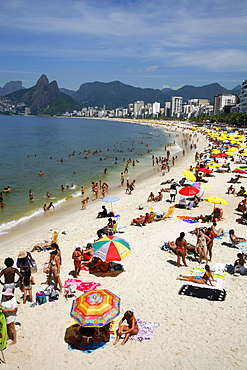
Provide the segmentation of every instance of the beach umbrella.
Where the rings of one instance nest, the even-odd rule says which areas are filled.
[[[72,318],[76,320],[81,326],[94,327],[101,327],[107,324],[115,318],[119,314],[120,310],[120,298],[113,293],[108,290],[104,289],[105,290],[92,290],[84,294],[77,298],[73,301],[70,314]]]
[[[245,156],[246,157],[247,156],[247,152],[244,152],[239,155],[241,156]]]
[[[218,158],[222,158],[227,157],[227,154],[225,153],[220,153],[216,154],[213,154],[212,157]]]
[[[195,176],[191,171],[187,170],[183,171],[183,174],[187,179],[195,182],[196,181],[196,177]]]
[[[210,196],[210,197],[205,198],[202,200],[212,203],[217,204],[228,205],[228,203],[223,199],[219,197],[214,196]]]
[[[191,186],[193,186],[197,188],[198,189],[209,189],[210,187],[210,186],[204,183],[198,182],[194,183],[192,183]]]
[[[120,261],[124,258],[129,254],[131,253],[130,245],[129,244],[125,239],[117,237],[118,236],[110,235],[112,236],[108,236],[104,237],[92,244],[92,246],[94,249],[94,256],[99,258],[103,261],[109,262],[112,261]]]
[[[179,193],[184,196],[193,196],[199,193],[199,189],[195,188],[197,187],[192,186],[188,186],[186,187],[185,187],[179,190]]]
[[[201,168],[197,171],[209,174],[213,173],[213,171],[207,168]]]
[[[209,167],[219,167],[221,166],[217,163],[213,162],[209,163],[206,165]]]
[[[102,197],[102,201],[107,203],[111,203],[111,211],[112,209],[112,203],[115,202],[119,201],[120,199],[119,197],[110,195],[111,196],[107,196],[103,198]]]

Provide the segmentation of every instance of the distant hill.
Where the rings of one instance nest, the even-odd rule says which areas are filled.
[[[187,85],[184,86],[176,90],[168,91],[164,92],[165,97],[169,100],[172,96],[180,96],[182,97],[184,101],[195,98],[196,99],[209,99],[212,104],[214,101],[214,96],[221,94],[236,94],[240,93],[241,89],[241,86],[237,86],[232,90],[228,90],[217,83],[212,83],[212,84],[201,86],[203,87],[198,87]]]
[[[104,83],[96,81],[92,83],[86,83],[81,85],[78,91],[77,91],[71,96],[75,99],[81,102],[85,107],[92,106],[96,106],[101,107],[104,105],[108,108],[127,107],[129,103],[132,103],[138,100],[144,100],[145,103],[153,103],[156,101],[164,104],[164,95],[162,91],[158,89],[144,88],[146,89],[126,85],[118,81],[114,81],[109,83]]]
[[[67,95],[62,93],[59,89],[56,81],[49,82],[48,78],[43,74],[39,79],[36,84],[36,85],[28,89],[19,90],[7,95],[7,97],[16,103],[24,102],[29,108],[30,106],[31,114],[53,114],[51,115],[62,114],[67,111],[71,111],[82,108],[82,104]]]
[[[7,83],[2,87],[0,87],[0,96],[3,96],[9,94],[18,90],[24,89],[26,88],[22,86],[22,81],[11,81]]]
[[[160,102],[163,107],[164,102],[169,101],[172,96],[182,96],[184,101],[195,98],[201,98],[209,99],[212,104],[214,101],[214,95],[230,93],[235,94],[240,93],[241,87],[239,86],[230,91],[216,83],[211,84],[200,87],[186,85],[176,90],[166,88],[162,90],[147,88],[134,87],[130,85],[126,85],[118,81],[107,83],[97,82],[82,84],[78,90],[71,95],[75,99],[82,103],[85,107],[92,106],[102,107],[104,105],[108,108],[127,107],[129,103],[132,103],[138,100],[142,100],[146,103],[154,103],[155,101]]]
[[[64,88],[60,88],[60,91],[65,94],[71,96],[75,93],[75,90],[72,90]]]

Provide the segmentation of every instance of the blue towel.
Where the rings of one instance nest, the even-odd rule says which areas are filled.
[[[108,345],[109,342],[105,343],[106,342],[94,342],[91,348],[87,350],[81,350],[76,348],[72,345],[68,345],[68,350],[72,351],[73,350],[77,350],[81,351],[85,353],[90,353],[100,348],[103,348]]]

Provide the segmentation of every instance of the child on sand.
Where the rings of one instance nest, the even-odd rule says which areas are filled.
[[[125,337],[121,344],[122,345],[124,345],[127,341],[131,335],[135,335],[137,334],[139,330],[138,326],[137,321],[134,316],[134,314],[132,311],[128,310],[129,311],[126,311],[123,317],[120,321],[118,325],[117,336],[115,342],[113,343],[114,345],[117,344],[120,339],[122,334],[125,334]],[[122,325],[122,324],[125,320],[127,321],[127,325]]]

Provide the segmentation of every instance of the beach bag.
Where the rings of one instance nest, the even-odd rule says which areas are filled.
[[[42,291],[38,292],[36,294],[36,303],[37,301],[39,305],[40,303],[40,305],[46,303],[47,301],[45,293]]]
[[[37,266],[35,260],[33,260],[29,252],[27,252],[27,265],[30,267],[31,273],[36,273],[37,271]]]
[[[50,266],[49,262],[45,262],[44,264],[43,271],[44,273],[48,274],[50,270]]]

